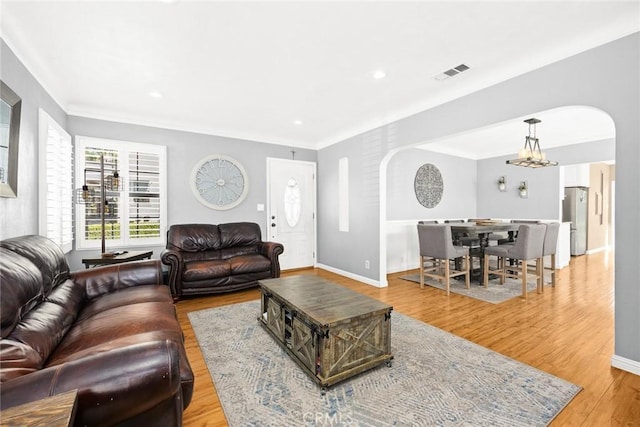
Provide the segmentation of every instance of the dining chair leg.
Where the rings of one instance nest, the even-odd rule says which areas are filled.
[[[465,280],[466,288],[470,290],[470,257],[468,254],[465,258]]]
[[[422,256],[420,256],[420,288],[423,289],[424,289],[424,257]]]
[[[450,294],[450,265],[448,261],[445,264],[445,279],[446,293],[448,297]]]
[[[506,259],[503,257],[498,257],[498,261],[497,261],[499,270],[501,267],[502,272],[499,283],[502,285],[504,285],[506,278],[506,271],[507,273],[506,265]]]
[[[556,283],[556,256],[555,254],[551,254],[551,283],[552,287],[555,287]]]
[[[539,258],[537,259],[536,260],[536,282],[537,292],[539,293],[543,293],[544,291],[544,269],[543,258]]]
[[[484,287],[488,289],[488,285],[489,265],[489,256],[485,254],[483,264],[483,270],[484,274],[483,275],[483,279]]]
[[[525,300],[527,299],[527,262],[524,260],[520,260],[521,273],[522,281],[522,295]]]

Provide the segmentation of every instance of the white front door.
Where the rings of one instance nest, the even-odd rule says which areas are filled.
[[[316,227],[315,211],[316,203],[316,191],[315,176],[316,164],[312,162],[267,158],[268,188],[268,220],[267,224],[269,240],[280,243],[284,245],[284,253],[279,257],[281,270],[309,267],[315,265]]]

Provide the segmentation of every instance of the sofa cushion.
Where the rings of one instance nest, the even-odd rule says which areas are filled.
[[[45,299],[45,301],[57,304],[63,307],[69,312],[75,315],[79,312],[81,307],[85,304],[87,299],[85,287],[73,282],[72,280],[68,280],[54,289]]]
[[[221,249],[232,247],[245,246],[254,246],[261,242],[261,233],[259,225],[255,223],[242,222],[240,223],[230,223],[218,225],[221,241]]]
[[[265,271],[270,272],[271,266],[270,260],[261,255],[253,254],[255,255],[246,255],[230,258],[229,261],[231,268],[231,274],[235,275],[242,274],[261,272]]]
[[[16,326],[9,337],[10,338],[23,343],[29,346],[38,352],[43,361],[47,359],[60,342],[70,328],[74,321],[76,314],[57,304],[49,302],[43,302],[30,311]]]
[[[246,255],[258,254],[259,253],[257,245],[253,245],[237,246],[227,247],[229,248],[223,248],[220,253],[222,259],[228,259],[239,256]]]
[[[73,323],[77,312],[55,303],[46,301],[31,309],[19,322],[9,336],[2,340],[0,355],[1,359],[0,380],[5,381],[41,369],[46,361],[61,341]]]
[[[182,252],[182,261],[185,263],[200,261],[218,260],[222,259],[220,250],[205,250],[207,251],[193,252]]]
[[[82,307],[82,311],[75,321],[82,321],[99,313],[107,311],[118,307],[146,302],[162,302],[172,304],[172,298],[169,289],[166,285],[146,285],[120,289],[119,291],[103,295],[88,302]]]
[[[44,362],[38,352],[30,346],[10,338],[0,339],[0,384],[41,369]]]
[[[0,281],[0,321],[2,338],[7,337],[25,314],[42,301],[43,293],[42,276],[39,269],[32,263],[23,257],[4,248],[0,247]]]
[[[145,334],[152,333],[155,338],[167,338],[181,341],[181,330],[177,321],[174,306],[168,303],[164,302],[145,302],[114,307],[106,310],[96,311],[90,316],[85,315],[83,310],[72,327],[47,361],[47,365],[62,363],[77,357],[109,350],[120,346],[117,342],[124,339],[129,339],[136,342],[146,341]]]
[[[218,226],[209,224],[183,224],[171,226],[167,234],[167,249],[174,249],[186,252],[196,252],[219,249],[221,245],[221,240],[220,233]]]
[[[197,261],[185,263],[183,275],[183,280],[188,282],[229,276],[231,273],[231,266],[228,260],[211,260],[207,261]]]
[[[42,282],[45,297],[54,288],[65,281],[69,276],[69,268],[64,254],[58,245],[49,239],[42,236],[34,235],[29,235],[0,241],[0,246],[22,256],[32,262],[40,271],[42,275]]]

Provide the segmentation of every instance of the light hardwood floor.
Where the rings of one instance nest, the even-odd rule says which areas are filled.
[[[596,254],[572,257],[570,266],[558,272],[556,289],[546,287],[543,294],[530,293],[526,301],[519,298],[495,305],[453,294],[448,297],[440,290],[427,286],[421,290],[418,284],[398,279],[403,273],[390,275],[388,288],[377,288],[319,269],[285,272],[283,276],[295,274],[315,274],[392,305],[395,311],[425,322],[581,386],[584,388],[553,422],[551,426],[640,426],[640,377],[611,367],[610,362],[614,346],[613,254],[608,251]],[[260,291],[252,289],[218,296],[194,298],[177,302],[176,307],[185,335],[188,356],[196,377],[194,395],[191,403],[184,413],[184,426],[227,426],[224,415],[186,313],[193,311],[258,299]]]

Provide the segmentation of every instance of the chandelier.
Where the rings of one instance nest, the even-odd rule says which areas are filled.
[[[506,163],[513,165],[534,168],[538,168],[550,166],[557,166],[558,162],[551,161],[547,160],[545,154],[540,150],[539,140],[536,136],[536,124],[541,122],[541,120],[535,118],[531,118],[524,121],[524,122],[529,124],[529,134],[525,139],[524,147],[519,151],[517,159],[507,160]]]

